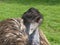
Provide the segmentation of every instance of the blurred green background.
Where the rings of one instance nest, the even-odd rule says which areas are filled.
[[[51,44],[52,45],[60,45],[60,0],[0,0],[0,20],[3,20],[7,18],[12,18],[21,17],[23,13],[29,9],[31,7],[35,7],[36,8],[43,14],[44,18],[43,24],[40,26],[40,29],[43,30],[44,33],[48,39]]]

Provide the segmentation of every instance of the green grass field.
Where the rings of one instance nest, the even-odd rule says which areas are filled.
[[[42,25],[40,27],[43,31],[51,44],[52,45],[60,45],[60,1],[58,0],[42,0],[44,1],[40,0],[35,1],[37,0],[33,1],[35,0],[31,1],[33,0],[16,0],[18,1],[14,0],[0,0],[0,20],[3,20],[7,18],[12,18],[21,17],[23,13],[29,9],[30,7],[34,7],[38,9],[43,15],[44,16],[44,20]]]

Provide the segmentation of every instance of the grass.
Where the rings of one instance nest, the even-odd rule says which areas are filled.
[[[30,7],[34,7],[38,9],[43,15],[44,16],[44,20],[42,25],[40,27],[43,31],[47,37],[49,41],[51,44],[52,45],[60,45],[60,1],[58,0],[48,0],[50,1],[46,0],[45,1],[39,0],[41,1],[37,0],[38,1],[35,0],[35,3],[34,1],[33,3],[34,0],[32,1],[33,0],[28,1],[30,0],[16,0],[18,1],[14,0],[0,0],[0,20],[3,20],[7,18],[14,18],[21,17],[23,13],[29,9]]]

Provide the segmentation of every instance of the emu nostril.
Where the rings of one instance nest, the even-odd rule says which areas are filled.
[[[33,30],[32,28],[31,30]]]

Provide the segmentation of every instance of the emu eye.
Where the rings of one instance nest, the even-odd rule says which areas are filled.
[[[40,18],[39,16],[37,19],[36,17],[36,22],[39,22]]]

